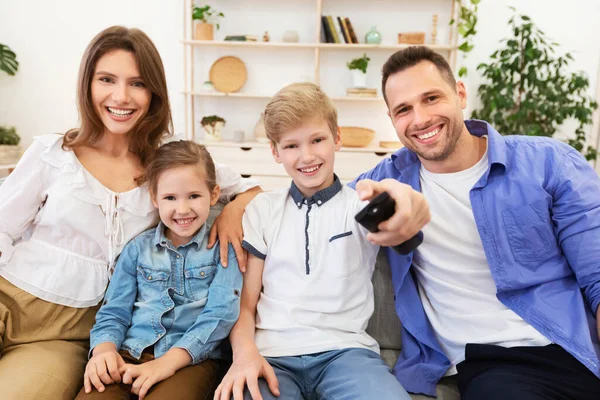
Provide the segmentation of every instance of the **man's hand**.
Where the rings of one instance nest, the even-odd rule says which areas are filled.
[[[84,389],[86,394],[92,393],[92,385],[100,392],[105,391],[105,385],[121,382],[121,375],[118,369],[126,364],[117,350],[116,345],[109,342],[99,344],[94,348],[92,357],[86,366],[84,377]]]
[[[383,246],[394,246],[405,242],[413,237],[429,222],[431,218],[428,205],[423,195],[413,189],[408,185],[399,182],[393,179],[385,179],[379,182],[365,179],[358,182],[356,186],[356,190],[361,200],[370,200],[385,190],[393,198],[396,204],[396,211],[390,219],[379,224],[380,232],[367,234],[367,239],[373,243]]]
[[[229,370],[216,390],[213,400],[230,400],[233,393],[234,400],[243,400],[244,387],[247,385],[253,400],[263,400],[258,385],[258,378],[262,376],[266,380],[270,390],[275,396],[279,396],[278,381],[273,369],[265,359],[255,348],[253,350],[234,359],[233,363]]]
[[[224,207],[221,213],[215,220],[209,234],[208,248],[212,248],[216,242],[218,236],[220,244],[220,257],[222,266],[227,268],[228,258],[228,246],[230,242],[235,250],[237,260],[241,271],[245,272],[247,261],[246,253],[242,247],[243,234],[242,223],[242,219],[246,205],[259,193],[263,191],[260,187],[256,187],[236,196],[236,198]]]
[[[139,365],[125,364],[120,368],[123,378],[123,383],[132,385],[131,392],[138,395],[139,399],[143,400],[146,395],[152,386],[174,375],[180,369],[188,365],[193,360],[186,350],[179,348],[172,348],[164,355],[154,360]]]

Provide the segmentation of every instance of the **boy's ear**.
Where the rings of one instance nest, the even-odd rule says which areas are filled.
[[[270,141],[270,146],[271,150],[274,160],[278,163],[282,163],[281,159],[278,153],[277,146],[273,141]]]
[[[211,193],[211,198],[210,202],[211,206],[214,206],[219,199],[220,195],[220,189],[219,185],[215,185]]]
[[[342,146],[341,137],[341,129],[338,125],[337,130],[337,131],[334,136],[335,149],[336,151],[340,150]]]

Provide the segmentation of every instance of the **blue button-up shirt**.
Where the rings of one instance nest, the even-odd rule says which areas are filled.
[[[206,248],[208,236],[206,223],[188,244],[176,248],[164,234],[164,226],[161,222],[157,228],[149,230],[139,235],[127,244],[119,258],[102,306],[96,315],[96,322],[91,332],[91,350],[100,343],[112,342],[120,349],[126,350],[138,360],[144,349],[153,346],[154,355],[158,358],[174,347],[187,350],[195,364],[218,355],[217,348],[221,341],[227,337],[239,315],[242,280],[233,248],[229,247],[228,268],[221,266],[218,243],[211,249]]]
[[[549,138],[516,136],[503,137],[484,121],[465,121],[469,132],[477,136],[488,135],[489,168],[470,191],[470,199],[475,220],[500,301],[553,342],[563,347],[600,378],[600,345],[596,328],[595,314],[600,302],[600,179],[581,155],[568,145]],[[414,278],[410,271],[412,255],[402,256],[388,249],[395,295],[395,308],[403,326],[402,338],[403,349],[393,372],[408,391],[435,396],[435,386],[450,365],[439,344],[422,306]],[[393,178],[420,191],[419,169],[421,164],[415,153],[404,147],[350,184],[366,178],[378,181],[387,178]]]

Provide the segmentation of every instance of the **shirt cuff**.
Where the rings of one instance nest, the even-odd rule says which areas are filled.
[[[11,258],[14,252],[13,240],[6,234],[0,232],[0,265],[6,265]]]
[[[262,253],[249,243],[243,239],[242,243],[242,247],[250,253],[255,256],[263,260],[265,260],[267,255]]]

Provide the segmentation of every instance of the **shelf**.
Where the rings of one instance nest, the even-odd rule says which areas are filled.
[[[194,92],[184,91],[183,93],[187,95],[195,96],[200,97],[220,97],[243,98],[269,99],[273,96],[268,95],[245,93],[232,93],[210,92]],[[382,97],[359,97],[343,96],[341,97],[331,97],[331,100],[336,101],[355,101],[380,102],[384,101]]]
[[[237,148],[247,149],[258,148],[268,148],[270,145],[266,143],[254,141],[242,142],[216,141],[210,141],[206,142],[200,142],[207,147],[214,147]],[[340,152],[370,153],[374,153],[382,155],[392,154],[399,149],[376,147],[341,147]]]
[[[196,47],[247,47],[254,48],[258,47],[267,48],[295,48],[314,49],[319,48],[321,49],[342,50],[400,50],[415,45],[403,44],[365,44],[319,43],[291,43],[279,42],[223,41],[193,40],[183,40],[184,44]],[[457,46],[447,45],[438,45],[424,44],[433,50],[440,51],[451,51],[457,49]]]

